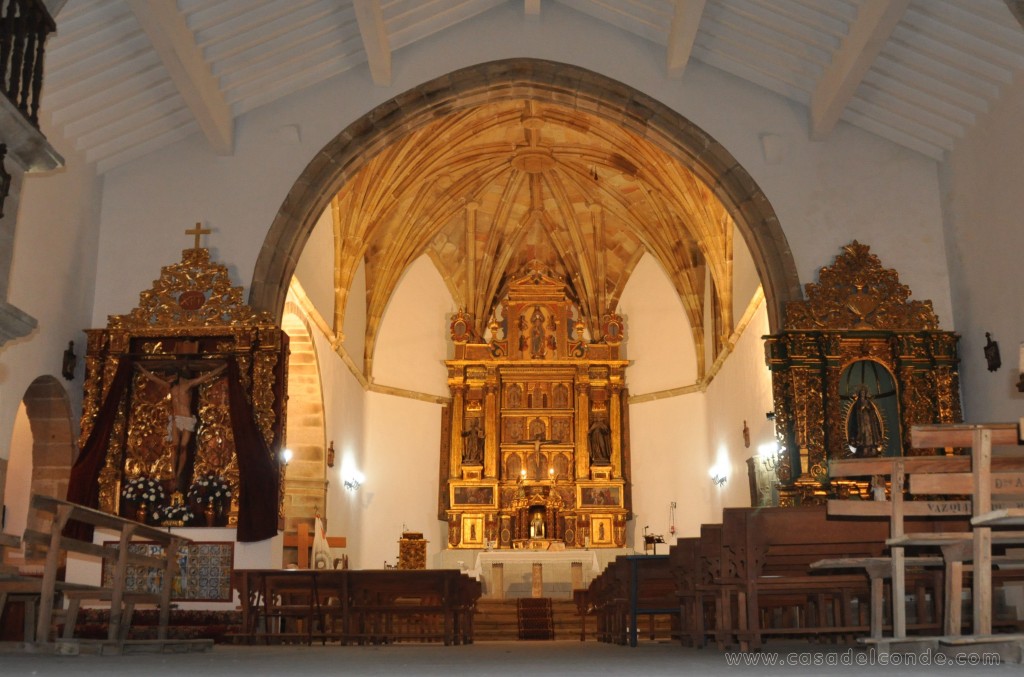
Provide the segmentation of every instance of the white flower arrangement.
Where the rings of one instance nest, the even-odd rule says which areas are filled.
[[[122,501],[154,505],[163,503],[166,497],[162,484],[154,478],[146,476],[141,476],[128,479],[123,485],[121,493]]]
[[[205,504],[223,504],[229,502],[233,496],[230,486],[223,476],[212,474],[206,474],[196,479],[192,484],[188,493],[188,503]]]
[[[195,519],[195,515],[186,505],[172,505],[164,507],[153,513],[153,521],[159,524],[165,524],[171,526],[191,526]]]

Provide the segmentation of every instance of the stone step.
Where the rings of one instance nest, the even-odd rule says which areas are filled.
[[[485,600],[478,601],[474,618],[474,639],[482,641],[517,641],[519,633],[517,603],[515,599],[499,600]],[[575,604],[568,600],[552,600],[553,623],[556,640],[565,639],[579,639],[580,623]],[[593,619],[588,622],[588,632],[593,633]]]

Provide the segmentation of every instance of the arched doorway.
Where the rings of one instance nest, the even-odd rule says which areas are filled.
[[[287,409],[286,439],[293,456],[286,470],[284,481],[284,497],[285,533],[295,533],[298,523],[305,523],[312,534],[316,514],[326,515],[327,493],[325,483],[326,457],[323,395],[315,345],[305,315],[299,306],[289,300],[282,321],[282,329],[289,335],[289,350],[288,375],[289,393]],[[285,564],[297,562],[297,552],[286,548]]]
[[[300,254],[316,222],[338,190],[381,149],[443,115],[491,101],[522,98],[545,102],[571,103],[575,108],[612,121],[646,138],[699,176],[728,210],[749,248],[765,294],[771,330],[781,329],[785,302],[802,297],[795,265],[776,215],[764,194],[730,153],[696,125],[661,103],[610,78],[573,66],[535,59],[512,59],[473,66],[427,82],[381,105],[352,124],[321,150],[299,177],[273,221],[254,270],[250,304],[281,318],[288,286]]]
[[[58,380],[50,376],[36,378],[26,391],[15,422],[3,501],[10,507],[4,529],[9,533],[21,533],[26,528],[46,532],[50,526],[37,514],[28,510],[31,494],[40,494],[62,498],[66,496],[69,475],[75,452],[70,404],[65,390]]]

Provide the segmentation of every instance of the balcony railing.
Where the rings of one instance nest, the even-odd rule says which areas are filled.
[[[39,100],[43,79],[44,48],[46,37],[57,28],[41,0],[0,0],[0,86],[7,97],[32,125],[38,128]]]

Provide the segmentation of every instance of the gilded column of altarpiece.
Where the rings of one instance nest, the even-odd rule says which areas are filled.
[[[618,357],[624,334],[623,320],[614,313],[602,319],[600,341],[588,342],[583,339],[583,326],[564,280],[535,265],[511,281],[501,308],[502,321],[491,320],[489,343],[474,335],[472,318],[461,311],[450,323],[455,358],[447,362],[451,404],[443,417],[439,518],[449,522],[448,547],[539,549],[623,547],[630,510],[628,437],[626,433],[624,376],[627,362]]]
[[[281,504],[277,452],[284,441],[288,338],[266,313],[256,312],[242,301],[241,287],[232,287],[226,266],[210,262],[208,249],[196,247],[183,251],[181,263],[164,267],[152,288],[141,293],[139,306],[126,315],[111,316],[105,329],[86,330],[88,341],[80,445],[85,456],[89,442],[100,447],[97,508],[135,518],[134,509],[121,505],[121,487],[132,478],[153,478],[164,487],[166,505],[176,493],[185,495],[194,479],[210,475],[224,479],[231,491],[231,502],[224,504],[219,524],[238,525],[240,500],[249,488],[248,503],[272,506],[275,525],[255,529],[265,537],[276,529]],[[188,449],[185,473],[178,478],[174,469],[176,450],[170,435],[172,405],[167,390],[146,376],[144,370],[163,378],[190,378],[215,373],[216,377],[196,385],[189,404],[196,423]],[[237,420],[232,420],[231,391],[242,396],[251,434],[245,434],[248,470],[240,473]],[[109,395],[119,370],[125,374],[124,394]],[[103,439],[94,440],[94,424],[104,420]],[[161,523],[153,514],[158,505],[150,505],[147,521]],[[251,478],[251,486],[245,487],[245,476]]]
[[[787,304],[783,332],[766,337],[766,360],[773,377],[774,413],[780,455],[776,470],[780,484],[780,505],[821,502],[831,493],[867,493],[866,482],[829,482],[828,460],[860,456],[944,453],[939,450],[911,450],[909,439],[911,425],[961,421],[956,333],[938,330],[938,320],[929,301],[910,301],[910,288],[900,283],[897,272],[883,267],[867,246],[855,241],[846,246],[831,266],[820,269],[818,284],[806,284],[806,300]]]

